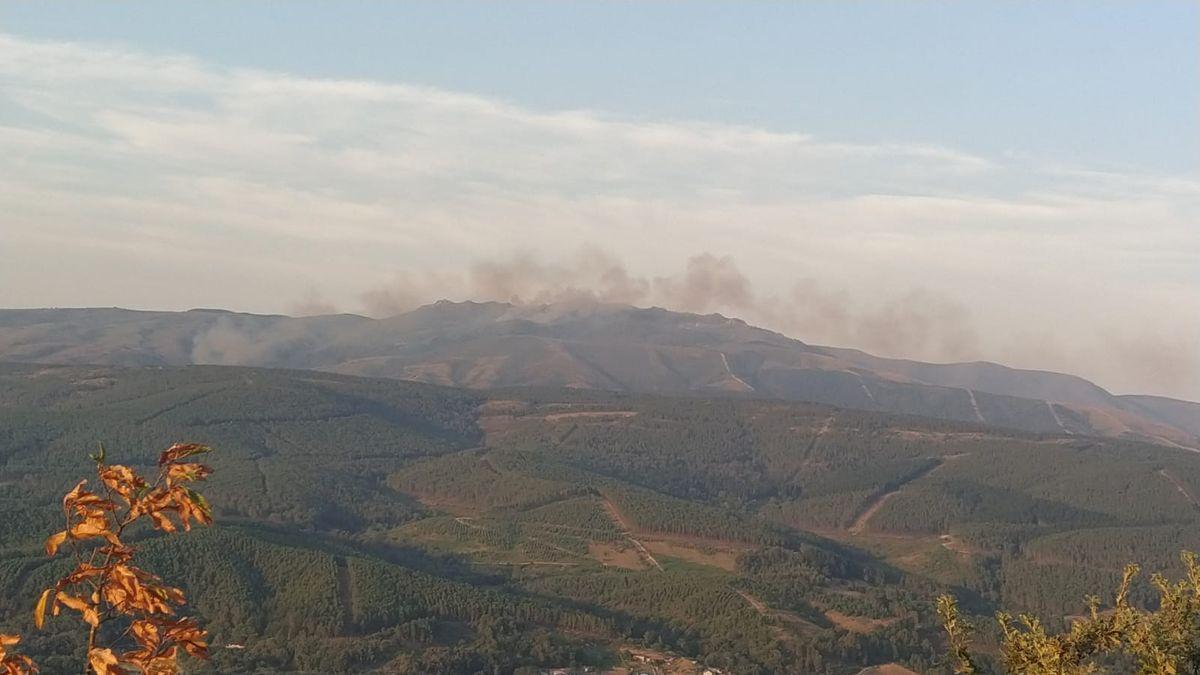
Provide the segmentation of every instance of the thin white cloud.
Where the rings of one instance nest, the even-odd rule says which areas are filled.
[[[1026,366],[1075,371],[1114,388],[1200,397],[1198,376],[1163,378],[1162,359],[1130,359],[1129,325],[1174,346],[1200,340],[1200,234],[1200,182],[1195,175],[1153,176],[1041,164],[1028,158],[985,157],[925,143],[857,143],[735,125],[613,117],[597,111],[543,111],[471,94],[393,83],[311,79],[287,74],[220,67],[184,56],[143,53],[117,46],[37,42],[0,34],[0,262],[0,305],[120,305],[174,307],[201,304],[262,311],[282,311],[306,294],[354,310],[364,291],[396,278],[431,280],[418,295],[470,293],[452,285],[476,263],[530,250],[548,261],[568,261],[581,244],[597,242],[639,278],[656,279],[701,252],[734,257],[761,295],[786,299],[800,280],[818,280],[867,312],[884,296],[923,301],[912,289],[938,289],[970,314],[978,340],[949,354],[930,338],[927,348],[905,342],[906,356],[992,358]],[[804,323],[775,314],[760,317],[813,342],[840,336],[814,319]],[[1176,364],[1195,363],[1195,352],[1170,346]],[[1069,334],[1069,347],[1047,347],[1043,335]],[[48,265],[29,264],[29,256],[50,256]],[[165,269],[178,269],[179,279],[161,279]]]

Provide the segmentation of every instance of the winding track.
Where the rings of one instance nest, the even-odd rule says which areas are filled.
[[[1183,483],[1165,469],[1161,469],[1157,472],[1172,484],[1180,494],[1184,496],[1195,508],[1200,508],[1200,500],[1191,494]]]
[[[864,509],[854,519],[847,531],[852,535],[858,535],[863,531],[870,520],[887,502],[898,494],[908,485],[915,481],[930,475],[942,467],[948,462],[963,456],[965,454],[952,455],[936,458],[936,463],[924,470],[915,474],[891,490],[876,497],[868,503]]]
[[[974,391],[970,389],[964,389],[968,394],[970,403],[977,419],[981,423],[987,423],[981,412]]]
[[[663,567],[645,547],[642,543],[632,536],[632,529],[616,507],[607,497],[603,498],[604,507],[614,521],[622,531],[621,534],[627,538],[638,550],[642,556],[657,568],[660,572],[663,571]]]
[[[338,598],[343,608],[343,634],[351,634],[354,628],[353,616],[354,598],[353,581],[351,577],[345,557],[340,556],[335,559]]]
[[[1072,434],[1072,432],[1066,428],[1061,418],[1055,408],[1053,403],[1047,400],[1045,402],[1055,422],[1062,431],[1063,433]]]

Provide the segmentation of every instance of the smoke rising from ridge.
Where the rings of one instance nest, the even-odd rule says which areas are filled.
[[[875,292],[853,291],[800,273],[791,283],[777,283],[766,293],[743,272],[733,256],[704,252],[691,256],[673,273],[653,275],[635,273],[619,257],[596,245],[587,245],[556,261],[528,252],[479,260],[462,268],[425,273],[397,272],[390,281],[358,295],[366,314],[377,317],[393,316],[441,299],[511,302],[518,305],[615,303],[699,313],[719,312],[809,343],[861,349],[875,355],[938,362],[989,360],[1015,367],[1070,373],[1092,379],[1119,393],[1190,391],[1200,384],[1200,334],[1196,326],[1166,317],[1129,328],[1119,312],[1112,315],[1111,329],[1063,335],[1050,322],[983,323],[966,303],[949,293],[918,286],[892,288]],[[233,337],[217,332],[205,347],[227,359],[243,346]],[[321,296],[310,291],[296,307],[312,311],[322,308]],[[1083,318],[1061,317],[1056,320],[1082,324],[1090,314]]]
[[[301,315],[367,306],[373,315],[392,315],[436,299],[607,300],[733,314],[806,340],[939,360],[980,357],[1023,367],[1080,373],[1114,390],[1200,399],[1200,292],[1199,181],[1194,170],[1151,171],[1062,164],[1060,156],[965,152],[961,148],[811,135],[804,130],[528,106],[475,93],[380,81],[343,81],[236,68],[185,56],[108,45],[32,40],[0,34],[0,74],[13,111],[54,111],[53,115],[23,114],[0,135],[0,153],[21,160],[0,163],[0,306],[26,307],[86,305],[170,309],[204,306],[273,314],[314,284],[333,305],[314,297],[288,308]],[[229,361],[256,344],[217,330],[200,355]],[[519,241],[532,242],[545,257],[529,256],[522,266],[501,255]],[[581,242],[602,242],[620,255],[571,256]],[[691,282],[681,250],[716,254],[695,264]]]
[[[688,258],[682,271],[660,277],[633,274],[619,258],[592,244],[579,249],[563,263],[550,263],[527,251],[503,258],[476,261],[466,270],[429,277],[406,273],[397,275],[392,283],[366,291],[361,297],[368,315],[383,317],[399,314],[444,297],[458,300],[497,301],[526,305],[557,303],[611,303],[661,307],[672,310],[699,313],[719,312],[770,328],[807,342],[859,348],[879,355],[938,360],[959,360],[978,357],[978,338],[968,309],[950,296],[927,289],[914,288],[876,301],[863,301],[844,290],[827,288],[809,277],[797,280],[785,296],[759,293],[731,256],[703,252]]]
[[[287,314],[298,317],[327,315],[339,313],[339,309],[336,305],[328,301],[315,289],[310,288],[301,299],[287,306]]]

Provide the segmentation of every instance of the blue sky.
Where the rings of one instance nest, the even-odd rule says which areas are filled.
[[[1195,170],[1200,150],[1200,5],[1193,1],[1064,0],[1053,2],[797,2],[793,3],[465,2],[251,2],[220,1],[156,3],[37,2],[0,4],[0,23],[7,32],[35,38],[126,43],[150,51],[193,54],[208,61],[325,78],[347,78],[416,83],[486,95],[543,109],[586,108],[635,117],[702,119],[800,131],[846,141],[905,141],[943,144],[974,152],[1031,154],[1060,162],[1167,172]]]
[[[974,2],[700,3],[58,2],[0,3],[0,306],[224,307],[242,311],[308,313],[342,310],[387,316],[439,298],[547,301],[584,297],[738,316],[810,342],[860,348],[882,355],[944,361],[981,359],[1080,374],[1114,390],[1200,397],[1200,2]]]

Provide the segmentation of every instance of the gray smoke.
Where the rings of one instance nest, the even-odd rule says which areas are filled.
[[[631,276],[621,261],[598,247],[586,246],[581,248],[562,265],[546,263],[527,253],[518,254],[507,259],[478,261],[471,266],[468,275],[471,299],[504,301],[516,304],[537,304],[567,302],[598,302],[638,304],[646,300],[651,286],[647,280]]]
[[[325,300],[316,289],[309,288],[302,298],[288,306],[287,314],[298,317],[330,315],[338,313],[337,306]]]
[[[268,338],[259,331],[252,331],[227,317],[220,317],[211,327],[198,335],[193,341],[191,356],[193,363],[209,365],[263,365],[263,358],[269,350],[274,340]]]
[[[673,277],[661,277],[654,279],[652,286],[656,303],[671,309],[678,309],[697,313],[723,309],[732,311],[755,312],[757,303],[749,280],[737,267],[731,256],[718,257],[710,253],[703,253],[688,259],[685,270],[680,274]]]
[[[765,320],[784,332],[805,340],[837,346],[852,346],[879,355],[941,361],[955,361],[979,357],[979,340],[969,310],[950,296],[926,289],[912,289],[873,303],[861,301],[844,290],[823,288],[816,280],[804,279],[797,282],[786,300],[760,304],[759,309]]]
[[[366,315],[379,318],[393,316],[404,313],[443,298],[455,297],[463,285],[462,274],[436,273],[417,274],[409,271],[400,271],[395,274],[391,282],[368,290],[362,293],[360,297]]]
[[[584,246],[561,263],[548,262],[529,252],[502,258],[477,261],[462,273],[444,273],[431,277],[400,273],[392,283],[368,291],[361,296],[371,316],[392,316],[444,297],[461,300],[510,302],[516,304],[577,303],[618,303],[700,313],[719,312],[771,328],[808,342],[857,347],[881,355],[946,360],[975,357],[978,340],[968,310],[947,295],[924,289],[913,289],[873,302],[861,301],[842,289],[827,289],[811,279],[800,279],[784,297],[759,294],[731,256],[704,252],[688,258],[682,271],[671,275],[648,277],[632,274],[619,258],[596,246]]]

